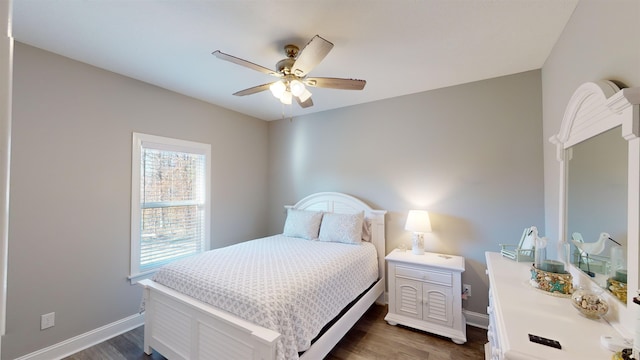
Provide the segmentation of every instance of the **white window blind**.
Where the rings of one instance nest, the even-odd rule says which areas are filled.
[[[132,171],[133,176],[132,187],[132,279],[148,274],[168,262],[204,251],[208,249],[208,241],[210,212],[209,199],[210,145],[134,133],[134,151]]]

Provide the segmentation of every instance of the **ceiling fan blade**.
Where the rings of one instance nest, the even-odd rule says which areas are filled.
[[[218,58],[227,61],[231,62],[235,64],[249,68],[272,76],[281,77],[282,75],[272,70],[257,64],[248,61],[228,54],[222,52],[216,49],[212,54]]]
[[[314,87],[328,88],[350,90],[362,90],[366,84],[366,80],[352,79],[338,78],[316,77],[307,78],[303,81],[306,85]]]
[[[235,93],[232,95],[238,96],[242,96],[249,95],[264,91],[269,89],[269,88],[272,83],[267,83],[242,90]]]
[[[300,52],[292,68],[292,74],[301,77],[306,75],[322,61],[334,46],[332,43],[317,35],[310,40]]]
[[[309,97],[306,101],[302,102],[300,101],[299,97],[295,97],[296,100],[299,105],[303,108],[307,108],[313,106],[313,102],[311,98]]]

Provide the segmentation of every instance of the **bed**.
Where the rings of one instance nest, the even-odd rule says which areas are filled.
[[[311,279],[313,273],[326,272],[329,278],[317,282],[329,282],[336,286],[336,277],[347,279],[340,272],[360,273],[360,268],[350,269],[345,265],[337,266],[333,258],[327,262],[333,265],[325,270],[318,270],[319,260],[329,253],[347,253],[337,248],[370,252],[374,258],[369,260],[370,283],[356,293],[345,295],[340,300],[350,306],[340,305],[340,310],[333,304],[322,310],[322,316],[313,313],[319,320],[310,329],[300,331],[300,324],[276,326],[273,323],[286,324],[288,320],[279,321],[275,316],[280,313],[250,299],[244,299],[242,294],[233,292],[243,288],[230,288],[223,290],[234,298],[246,300],[243,306],[228,307],[221,295],[202,295],[205,287],[217,287],[219,283],[235,284],[245,282],[255,285],[264,282],[264,277],[245,281],[242,272],[247,266],[238,267],[239,271],[228,271],[236,279],[222,280],[213,276],[214,281],[192,286],[180,286],[182,262],[171,266],[171,270],[160,271],[153,280],[143,280],[145,313],[144,350],[148,355],[155,350],[169,359],[296,359],[322,359],[374,302],[384,303],[385,211],[373,209],[360,200],[342,193],[324,192],[307,196],[294,205],[285,207],[288,215],[282,235],[256,240],[217,250],[202,256],[216,258],[213,263],[222,264],[226,270],[235,264],[223,264],[224,259],[231,257],[233,252],[240,252],[259,267],[262,248],[276,249],[280,247],[299,253],[309,252],[308,261],[302,261],[310,269],[298,268],[283,271],[298,274],[298,278]],[[323,212],[321,233],[328,228],[331,219],[359,216],[364,218],[363,234],[367,241],[356,246],[342,242],[291,239],[292,232],[304,236],[304,231],[291,226],[291,215],[310,214],[313,212]],[[350,284],[337,284],[338,290],[324,288],[311,297],[299,296],[298,302],[309,304],[313,311],[318,311],[319,305],[312,300],[321,296],[335,298],[329,293],[346,294],[348,289],[362,287],[361,283],[354,285]],[[319,326],[324,330],[312,341],[298,333],[315,334]],[[341,230],[319,235],[324,239],[333,236],[342,236]],[[177,272],[177,280],[165,280],[166,273]],[[259,315],[254,308],[245,309],[246,304],[261,306]],[[199,270],[209,277],[221,271]],[[324,318],[338,309],[339,316],[331,315],[330,321]],[[305,314],[301,309],[295,309],[287,312]],[[310,248],[298,249],[305,242]],[[302,294],[307,294],[307,290],[296,289]],[[236,309],[240,307],[245,308],[244,312]]]

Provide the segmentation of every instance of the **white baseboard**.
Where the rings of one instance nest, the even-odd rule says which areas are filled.
[[[484,329],[487,329],[489,324],[489,318],[487,314],[473,312],[463,309],[463,313],[466,319],[466,324],[472,326]]]
[[[44,360],[61,359],[126,332],[138,327],[144,324],[144,316],[140,314],[136,314],[128,317],[69,339],[59,343],[23,356],[15,360]]]

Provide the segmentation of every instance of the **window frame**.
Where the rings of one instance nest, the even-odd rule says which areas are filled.
[[[138,281],[149,277],[155,273],[160,266],[146,270],[141,270],[141,220],[142,214],[141,193],[141,157],[143,153],[143,148],[199,154],[205,156],[205,173],[203,205],[204,211],[204,233],[201,246],[203,252],[210,249],[211,203],[211,145],[203,143],[133,132],[132,140],[131,207],[131,259],[129,279],[133,285]]]

